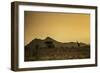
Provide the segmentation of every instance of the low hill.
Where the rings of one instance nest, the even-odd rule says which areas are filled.
[[[67,43],[60,42],[55,40],[49,37],[48,37],[42,40],[42,39],[38,39],[36,38],[36,39],[34,39],[30,43],[25,46],[25,61],[31,61],[31,60],[33,61],[33,60],[42,60],[43,59],[44,61],[46,58],[43,59],[43,57],[49,57],[47,59],[56,59],[57,58],[57,59],[61,59],[62,57],[63,59],[68,59],[69,57],[68,56],[72,56],[72,55],[75,55],[74,53],[76,53],[77,55],[76,55],[78,58],[82,58],[79,55],[86,56],[86,58],[89,57],[89,54],[90,54],[90,46],[84,43],[81,42],[79,43],[79,42],[66,42]],[[66,58],[63,58],[65,54],[66,55]],[[55,58],[52,57],[56,56]],[[72,54],[69,54],[69,53],[72,53]],[[39,59],[39,58],[42,58],[42,59]],[[58,56],[59,58],[56,57]],[[38,58],[38,59],[35,59]],[[41,57],[41,56],[43,56]],[[60,57],[60,56],[62,56]],[[74,57],[73,58],[74,58]]]

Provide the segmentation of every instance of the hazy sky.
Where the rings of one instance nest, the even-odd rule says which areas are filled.
[[[49,36],[50,37],[58,41],[63,42],[73,42],[77,41],[87,43],[89,44],[90,42],[90,15],[88,14],[80,14],[64,13],[55,13],[43,12],[39,12],[25,11],[24,15],[25,17],[25,27],[24,25],[25,29],[25,38],[24,36],[25,40],[25,45],[29,43],[29,42],[35,38],[44,39]]]

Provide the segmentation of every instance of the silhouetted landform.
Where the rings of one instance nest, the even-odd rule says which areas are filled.
[[[90,58],[90,45],[84,44],[86,43],[81,43],[80,41],[80,44],[77,40],[77,42],[69,42],[65,43],[59,42],[49,37],[48,37],[43,40],[39,39],[35,39],[33,40],[27,45],[25,47],[24,60],[27,61],[35,61],[50,60],[59,60],[74,59],[83,59]]]

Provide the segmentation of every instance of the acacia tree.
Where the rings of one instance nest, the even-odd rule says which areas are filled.
[[[46,41],[45,44],[46,44],[48,48],[54,48],[55,47],[52,41]]]

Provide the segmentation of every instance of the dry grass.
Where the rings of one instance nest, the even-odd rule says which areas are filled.
[[[48,60],[60,60],[73,59],[83,59],[90,58],[90,50],[89,46],[84,46],[86,47],[81,47],[75,48],[71,47],[73,48],[40,48],[38,49],[36,54],[34,55],[32,55],[30,56],[31,55],[25,56],[25,61],[35,61]]]

